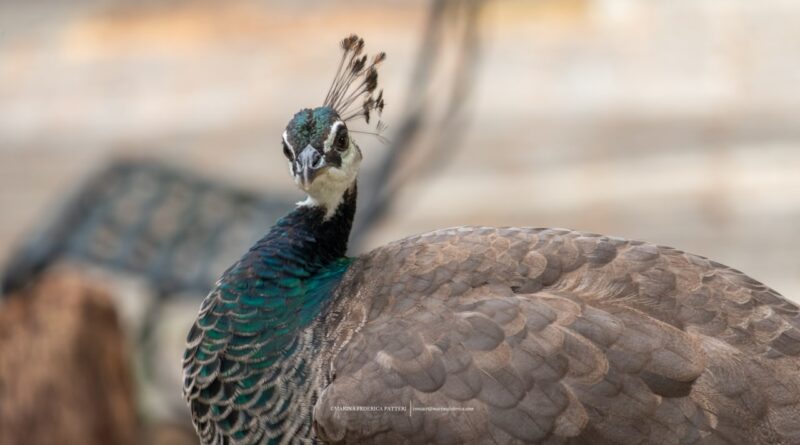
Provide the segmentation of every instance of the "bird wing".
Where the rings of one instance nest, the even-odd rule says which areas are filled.
[[[340,288],[336,310],[347,318],[327,333],[333,339],[331,381],[314,406],[314,425],[320,439],[338,443],[456,443],[619,444],[800,444],[800,321],[798,307],[768,288],[733,269],[674,249],[566,230],[458,228],[402,240],[376,250],[355,261]]]

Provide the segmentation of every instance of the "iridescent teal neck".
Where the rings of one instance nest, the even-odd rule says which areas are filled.
[[[216,288],[205,300],[197,321],[188,335],[188,346],[184,359],[186,372],[197,377],[186,381],[192,410],[200,432],[209,424],[208,434],[231,439],[230,443],[249,443],[254,434],[272,438],[265,443],[276,443],[284,436],[307,437],[311,435],[311,411],[321,380],[326,378],[320,362],[323,334],[322,326],[327,326],[327,312],[350,262],[345,253],[355,210],[356,193],[355,186],[346,194],[332,217],[325,219],[325,208],[300,206],[283,218],[234,265],[223,274]]]
[[[327,295],[322,295],[321,290],[326,290],[330,283],[320,281],[319,272],[331,268],[338,269],[343,264],[349,264],[345,256],[356,205],[356,189],[354,185],[345,195],[333,216],[325,220],[326,209],[320,207],[300,206],[276,222],[267,235],[256,243],[234,268],[226,273],[222,281],[222,287],[230,283],[237,286],[257,287],[252,297],[265,300],[262,304],[281,306],[281,309],[272,309],[268,316],[273,320],[261,318],[260,322],[272,322],[283,325],[289,324],[298,329],[306,327],[321,309]],[[294,318],[298,314],[304,316]]]
[[[285,305],[285,309],[271,312],[274,323],[285,324],[290,321],[298,329],[307,326],[322,309],[329,296],[325,291],[333,292],[331,286],[337,284],[350,261],[345,256],[356,205],[356,189],[355,184],[345,195],[333,216],[325,220],[326,211],[323,207],[301,206],[276,222],[267,235],[255,244],[239,263],[235,282],[250,282],[256,276],[255,283],[264,286],[263,292],[258,293],[261,298],[274,299]],[[302,316],[292,320],[293,315]]]
[[[334,214],[329,219],[325,219],[326,209],[318,206],[299,206],[293,211],[276,222],[268,234],[250,250],[267,250],[279,257],[289,257],[290,260],[302,258],[309,267],[321,266],[331,261],[345,256],[350,232],[356,208],[356,186],[346,192]]]

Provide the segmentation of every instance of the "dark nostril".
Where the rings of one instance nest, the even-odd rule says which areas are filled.
[[[315,152],[315,156],[313,160],[312,166],[315,168],[320,168],[322,165],[324,160],[322,156],[320,154],[316,153]]]

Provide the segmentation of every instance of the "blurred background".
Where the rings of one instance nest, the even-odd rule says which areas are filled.
[[[740,270],[800,302],[800,87],[800,3],[789,0],[697,0],[575,0],[199,1],[42,0],[35,2],[5,0],[0,3],[0,255],[6,294],[0,304],[0,444],[196,443],[180,393],[180,361],[185,333],[212,281],[302,195],[292,186],[278,138],[295,111],[320,105],[339,60],[338,40],[354,31],[365,38],[367,51],[389,53],[380,75],[386,101],[387,143],[366,134],[357,138],[366,159],[358,224],[353,235],[353,254],[414,233],[462,224],[564,227],[655,242],[706,256]]]

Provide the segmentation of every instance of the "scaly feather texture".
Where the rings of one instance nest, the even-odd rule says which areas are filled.
[[[356,192],[353,186],[332,218],[324,220],[324,209],[317,207],[300,207],[282,219],[234,265],[225,272],[215,288],[204,300],[197,320],[191,328],[184,357],[184,391],[199,435],[203,444],[270,444],[297,442],[311,434],[311,410],[323,378],[320,350],[324,345],[320,327],[331,314],[327,310],[334,290],[351,262],[344,256],[355,207]]]
[[[400,240],[355,259],[337,290],[335,311],[346,314],[341,324],[328,326],[326,336],[334,339],[332,365],[335,378],[322,392],[313,412],[316,432],[325,442],[356,444],[486,444],[659,445],[724,444],[787,445],[800,443],[800,309],[776,292],[740,272],[704,258],[670,248],[616,238],[556,229],[461,227]],[[405,410],[367,413],[336,408],[356,406],[401,406]]]

